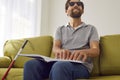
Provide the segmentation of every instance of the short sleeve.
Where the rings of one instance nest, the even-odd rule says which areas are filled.
[[[91,31],[90,38],[89,36],[89,41],[99,41],[99,38],[97,30],[94,26],[92,26]]]
[[[62,40],[62,34],[61,27],[59,27],[56,29],[55,36],[55,40]]]

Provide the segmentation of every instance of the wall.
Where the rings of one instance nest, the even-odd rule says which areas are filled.
[[[49,0],[41,0],[41,4],[42,2],[40,9],[41,7],[41,20],[40,25],[41,23],[40,30],[40,34],[43,35],[47,35],[48,34],[48,30],[49,24],[48,25],[49,21],[49,7],[50,3],[49,5]]]
[[[97,29],[100,36],[102,35],[119,34],[120,34],[120,6],[119,7],[120,0],[81,0],[84,2],[85,6],[85,11],[83,17],[82,15],[82,20],[87,23],[90,24],[94,25]],[[54,35],[55,31],[57,27],[67,23],[68,19],[65,13],[64,9],[64,5],[66,1],[67,0],[45,0],[48,2],[47,7],[48,8],[43,7],[44,16],[42,18],[42,22],[45,24],[40,26],[42,26],[42,29],[40,29],[44,32],[42,32],[43,36],[45,34]]]

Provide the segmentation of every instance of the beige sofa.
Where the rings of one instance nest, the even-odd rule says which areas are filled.
[[[113,35],[103,36],[100,38],[100,47],[101,53],[99,57],[93,59],[94,63],[94,68],[91,74],[90,80],[120,80],[120,34],[117,35]],[[52,50],[53,40],[52,36],[38,36],[40,37],[24,38],[24,39],[10,40],[6,41],[6,43],[4,45],[4,57],[0,57],[0,80],[2,79],[2,77],[4,74],[11,61],[13,60],[15,56],[25,39],[30,40],[29,41],[22,52],[22,54],[27,54],[34,53],[43,55],[51,57],[52,56],[51,52]],[[24,63],[32,58],[25,57],[21,57],[19,56],[16,61],[9,73],[6,79],[7,80],[23,80],[23,69]],[[78,79],[76,80],[80,80],[82,79]]]

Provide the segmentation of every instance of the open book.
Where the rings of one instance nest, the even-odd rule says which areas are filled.
[[[76,60],[70,60],[58,59],[47,57],[42,55],[34,54],[19,54],[19,56],[22,56],[29,57],[37,59],[48,62],[61,61],[67,61],[77,63],[84,63],[84,62]]]

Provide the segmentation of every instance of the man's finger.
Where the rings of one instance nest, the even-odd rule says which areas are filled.
[[[61,51],[60,54],[60,59],[64,58],[63,57],[63,51]]]
[[[64,49],[62,52],[62,59],[65,59],[66,57],[66,51]]]
[[[68,50],[66,53],[66,59],[68,60],[70,57],[71,54]]]
[[[82,55],[80,54],[79,54],[76,60],[81,60]]]
[[[87,57],[86,53],[85,55],[84,53],[82,60],[84,63],[86,61]]]
[[[73,60],[77,60],[77,59],[79,55],[79,53],[77,52],[75,53],[74,54]]]
[[[71,53],[71,56],[70,54],[69,60],[73,60],[74,54],[75,53]]]

